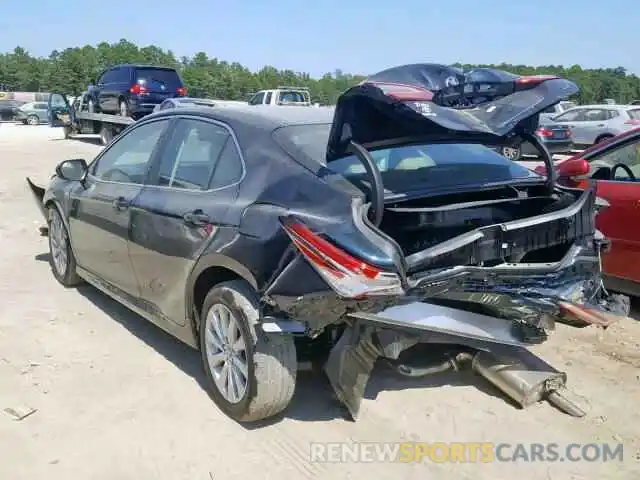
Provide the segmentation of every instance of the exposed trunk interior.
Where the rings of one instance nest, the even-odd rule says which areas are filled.
[[[556,193],[550,196],[545,195],[542,188],[517,189],[512,186],[488,191],[479,191],[402,201],[386,205],[382,222],[379,228],[398,242],[406,257],[463,234],[482,227],[509,222],[559,210],[567,207],[577,200],[573,193]],[[544,247],[507,258],[496,258],[494,263],[500,263],[505,260],[516,262],[552,262],[560,260],[570,247],[571,242],[549,230],[543,241]],[[454,265],[465,259],[448,256],[442,260],[442,266]]]

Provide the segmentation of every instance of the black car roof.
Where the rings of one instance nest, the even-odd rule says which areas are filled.
[[[153,65],[145,64],[117,64],[107,68],[106,70],[110,70],[116,68],[135,68],[154,69],[171,70],[176,71],[176,69],[172,67],[166,66]]]
[[[229,124],[233,127],[238,123],[257,128],[271,131],[283,126],[292,125],[317,124],[332,124],[334,112],[334,107],[268,106],[221,105],[217,108],[191,106],[184,108],[161,111],[152,115],[155,119],[159,116],[186,115],[192,114],[198,116],[220,121]]]

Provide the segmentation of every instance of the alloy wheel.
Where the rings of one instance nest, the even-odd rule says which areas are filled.
[[[227,306],[217,303],[212,306],[207,313],[204,328],[206,356],[215,385],[226,401],[233,404],[239,403],[245,396],[248,386],[248,367],[246,343],[243,332],[239,325],[239,321]]]
[[[59,213],[55,208],[52,212],[49,228],[49,236],[50,252],[56,272],[60,277],[64,277],[66,273],[68,262],[68,246],[66,230]]]

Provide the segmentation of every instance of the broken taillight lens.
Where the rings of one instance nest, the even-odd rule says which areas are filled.
[[[426,89],[410,85],[382,82],[370,82],[380,89],[386,95],[396,101],[411,101],[416,102],[431,101],[433,98],[433,93]]]
[[[391,295],[404,293],[400,277],[395,273],[386,271],[362,261],[349,254],[313,231],[307,226],[301,222],[287,219],[283,221],[283,227],[295,245],[313,267],[338,295],[347,298],[360,298],[375,295]]]

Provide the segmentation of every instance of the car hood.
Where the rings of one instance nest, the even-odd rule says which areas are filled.
[[[376,74],[343,93],[338,99],[327,147],[327,162],[347,156],[348,145],[352,140],[370,150],[427,141],[440,142],[470,142],[500,145],[508,143],[511,138],[523,132],[535,132],[540,112],[578,92],[578,85],[567,80],[553,77],[531,77],[525,82],[521,82],[521,89],[501,98],[470,108],[451,108],[434,102],[434,84],[432,72],[438,67],[437,74],[441,78],[448,70],[454,73],[441,82],[447,86],[458,85],[461,78],[456,69],[430,64],[422,64],[422,75],[418,64],[386,70],[384,75]]]

